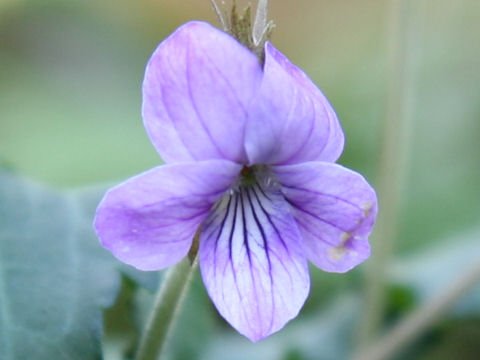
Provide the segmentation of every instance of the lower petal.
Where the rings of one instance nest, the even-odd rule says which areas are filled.
[[[286,202],[279,191],[270,191],[256,185],[241,188],[222,198],[205,220],[200,239],[200,266],[203,279],[209,294],[221,315],[238,331],[253,341],[257,341],[279,330],[291,319],[297,315],[309,292],[309,278],[307,262],[300,245],[300,234]]]
[[[368,241],[368,237],[372,230],[377,211],[377,201],[375,191],[360,174],[336,164],[319,162],[310,162],[294,165],[272,167],[273,171],[281,185],[283,193],[290,204],[293,213],[304,239],[305,250],[310,261],[323,270],[333,272],[346,272],[368,258],[370,254],[370,247]]]
[[[189,250],[195,233],[215,202],[235,180],[241,167],[229,161],[219,160],[160,166],[134,177],[111,189],[106,193],[97,210],[94,226],[103,246],[109,249],[119,260],[143,270],[159,270],[177,262],[185,256]]]

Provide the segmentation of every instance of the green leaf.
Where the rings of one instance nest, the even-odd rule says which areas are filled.
[[[92,228],[92,221],[95,208],[103,191],[79,191],[59,193],[8,173],[0,172],[0,357],[5,360],[22,359],[77,359],[85,360],[101,358],[102,310],[112,304],[119,290],[120,278],[117,269],[122,266],[110,253],[101,247]]]
[[[133,358],[131,357],[138,345],[139,337],[142,329],[137,326],[134,315],[135,311],[135,303],[134,298],[138,291],[138,287],[130,280],[123,276],[121,290],[116,300],[115,304],[104,312],[103,356],[107,360],[116,360]]]

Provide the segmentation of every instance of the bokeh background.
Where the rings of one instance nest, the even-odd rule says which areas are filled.
[[[398,120],[406,124],[398,135],[402,155],[388,165],[395,174],[399,166],[395,202],[395,223],[386,253],[385,316],[381,316],[380,337],[408,311],[436,296],[462,273],[467,263],[480,260],[480,2],[476,0],[404,0],[399,66],[400,80],[392,75],[390,2],[383,0],[313,0],[289,1],[271,0],[270,16],[276,23],[272,42],[316,82],[331,101],[342,123],[347,141],[340,163],[359,171],[375,186],[380,183],[382,155],[385,151],[388,105],[392,95],[392,82],[398,81],[401,110]],[[95,184],[112,184],[159,164],[161,160],[148,140],[141,121],[141,85],[145,64],[157,44],[177,27],[188,20],[201,19],[219,25],[208,1],[140,0],[0,0],[0,162],[4,167],[53,189],[70,189]],[[366,264],[347,274],[327,274],[312,268],[313,289],[301,314],[280,333],[256,345],[251,344],[224,324],[209,302],[200,280],[196,279],[180,323],[173,337],[170,353],[172,359],[343,359],[351,357],[358,334],[363,310],[362,299],[370,277]],[[480,350],[480,296],[478,287],[470,291],[424,333],[397,355],[397,359],[476,359]],[[104,342],[106,358],[115,359],[135,341],[134,320],[128,310],[133,302],[142,313],[151,299],[151,293],[125,278],[119,300],[106,314]]]

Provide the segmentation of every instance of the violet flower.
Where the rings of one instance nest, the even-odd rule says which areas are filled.
[[[265,62],[263,66],[255,55],[229,35],[203,22],[189,22],[178,29],[157,48],[148,64],[143,85],[143,117],[145,127],[154,146],[166,163],[134,177],[108,191],[97,209],[95,227],[102,244],[120,260],[142,270],[160,270],[176,263],[187,255],[195,235],[199,229],[199,264],[206,289],[221,315],[237,330],[254,342],[279,330],[298,313],[308,295],[310,283],[307,260],[326,272],[346,272],[363,261],[371,254],[367,238],[372,229],[377,210],[376,193],[362,176],[335,163],[343,150],[344,136],[336,115],[325,97],[306,75],[268,42],[265,46]]]

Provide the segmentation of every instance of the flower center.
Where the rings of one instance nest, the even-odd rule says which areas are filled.
[[[240,172],[236,184],[231,188],[235,191],[241,188],[250,188],[256,185],[267,188],[274,187],[277,182],[274,175],[268,167],[267,165],[260,164],[258,165],[244,166]]]
[[[256,170],[254,166],[244,166],[241,171],[240,174],[240,186],[245,187],[249,187],[253,186],[257,182],[255,174]]]

